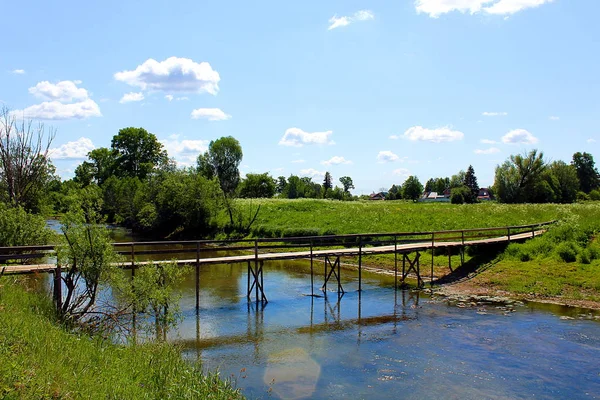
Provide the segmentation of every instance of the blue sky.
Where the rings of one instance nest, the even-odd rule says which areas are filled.
[[[10,34],[3,43],[0,60],[0,100],[20,117],[40,120],[57,131],[52,158],[61,176],[68,179],[90,149],[107,146],[121,127],[140,126],[155,134],[180,165],[192,165],[211,140],[230,134],[239,140],[244,151],[241,172],[270,172],[272,176],[296,174],[322,181],[325,170],[337,181],[340,176],[352,176],[359,195],[402,183],[408,175],[416,175],[423,183],[430,177],[449,176],[473,164],[480,186],[493,184],[494,167],[511,155],[538,147],[548,159],[569,161],[575,151],[587,151],[598,157],[600,134],[600,29],[597,20],[600,8],[599,0],[443,0],[256,2],[61,1],[61,2],[24,1],[3,3],[3,29]]]

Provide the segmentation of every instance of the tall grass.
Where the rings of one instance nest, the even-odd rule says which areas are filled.
[[[47,299],[27,289],[5,276],[0,283],[0,398],[29,399],[54,398],[163,399],[167,398],[180,399],[237,399],[243,397],[227,383],[220,380],[216,374],[203,375],[199,368],[183,361],[178,349],[169,344],[116,345],[105,340],[69,333],[54,322],[52,306]]]
[[[270,237],[303,236],[319,234],[406,232],[518,225],[561,219],[564,215],[573,213],[584,215],[588,210],[598,208],[597,205],[589,204],[562,205],[548,204],[529,204],[513,205],[490,203],[457,205],[434,203],[418,203],[398,201],[371,201],[345,202],[328,200],[302,199],[293,200],[281,199],[244,200],[240,199],[237,204],[243,212],[248,213],[259,205],[261,209],[256,221],[251,228],[250,235],[257,237]]]

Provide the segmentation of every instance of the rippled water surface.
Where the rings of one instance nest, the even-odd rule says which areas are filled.
[[[193,275],[185,284],[182,306],[184,321],[169,339],[182,345],[186,359],[201,361],[206,370],[219,369],[221,376],[232,377],[249,398],[316,399],[347,398],[377,398],[386,399],[409,398],[503,399],[512,398],[600,398],[600,325],[598,314],[583,310],[528,304],[451,304],[416,292],[395,291],[389,279],[363,274],[363,292],[357,293],[357,272],[341,270],[346,294],[340,299],[335,291],[321,297],[311,297],[310,272],[305,262],[265,263],[265,289],[269,302],[266,306],[247,301],[245,295],[247,278],[245,265],[203,267],[201,277],[201,307],[196,313]],[[323,281],[323,266],[319,264],[313,290],[315,294],[322,294],[319,288]]]

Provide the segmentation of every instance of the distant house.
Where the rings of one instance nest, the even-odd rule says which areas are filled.
[[[493,200],[494,198],[489,189],[487,188],[480,188],[478,193],[477,198],[480,201],[484,201]]]
[[[372,193],[369,197],[369,200],[385,200],[386,194],[388,193],[384,192],[380,192],[376,193]]]
[[[422,196],[419,200],[421,202],[449,202],[450,200],[450,191],[451,190],[447,189],[441,194],[437,192],[424,192]]]

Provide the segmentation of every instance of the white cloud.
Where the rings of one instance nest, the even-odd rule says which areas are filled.
[[[179,97],[174,97],[173,95],[169,94],[168,94],[164,96],[169,102],[173,100],[180,101],[189,100],[189,98],[185,96]]]
[[[415,0],[415,7],[418,13],[425,13],[434,18],[438,18],[440,15],[454,11],[473,14],[480,12],[497,15],[509,15],[528,8],[532,8],[554,1],[552,0]]]
[[[45,100],[56,101],[63,103],[71,102],[75,100],[85,100],[89,98],[87,90],[83,88],[78,88],[77,85],[82,83],[79,81],[70,81],[61,81],[55,84],[45,81],[39,82],[36,86],[29,88],[29,93],[37,97]]]
[[[187,139],[179,140],[179,135],[171,135],[168,139],[160,140],[170,157],[175,159],[179,166],[190,166],[195,164],[199,154],[204,153],[208,148],[209,140],[193,140]]]
[[[122,104],[124,103],[141,101],[145,98],[144,97],[143,93],[139,92],[139,93],[134,92],[130,92],[123,95],[119,102]]]
[[[444,127],[435,129],[430,129],[424,128],[420,126],[410,127],[404,134],[404,137],[412,141],[427,141],[437,143],[454,141],[463,139],[464,135],[462,132],[452,130],[448,127]]]
[[[207,119],[210,121],[221,121],[230,119],[232,116],[227,114],[218,108],[199,108],[193,110],[191,114],[191,119]]]
[[[60,120],[71,119],[84,119],[90,117],[98,117],[102,116],[99,107],[96,102],[90,99],[85,100],[80,102],[68,104],[64,104],[58,101],[43,102],[42,104],[33,105],[22,110],[18,110],[14,111],[14,114],[20,117],[31,119]]]
[[[555,121],[560,120],[560,117],[556,116],[550,116],[549,119]]]
[[[482,115],[485,116],[491,117],[496,116],[506,116],[509,114],[506,112],[483,112]]]
[[[487,149],[478,149],[474,150],[475,155],[476,154],[483,155],[488,155],[497,153],[501,152],[499,151],[501,150],[495,147],[491,147]]]
[[[410,172],[408,169],[404,168],[398,168],[400,169],[395,169],[393,172],[393,174],[405,179],[409,177],[411,173]]]
[[[324,178],[325,174],[325,172],[323,171],[319,171],[312,168],[307,168],[309,169],[304,169],[300,170],[300,175],[309,177],[314,178]]]
[[[591,138],[590,138],[585,142],[590,143],[595,143],[596,141],[595,139]]]
[[[25,70],[23,69],[15,69],[11,71],[13,74],[25,74]]]
[[[346,26],[356,21],[365,21],[374,19],[374,15],[372,11],[368,10],[360,10],[349,16],[343,16],[339,17],[335,15],[329,19],[330,26],[329,24],[328,30],[330,30],[341,27]]]
[[[163,61],[159,62],[153,59],[148,59],[134,70],[118,72],[114,74],[115,79],[126,83],[132,86],[140,87],[143,90],[154,90],[172,92],[205,92],[216,95],[219,89],[218,85],[220,77],[217,71],[213,70],[210,64],[206,62],[197,63],[190,59],[174,57],[171,57]]]
[[[502,137],[502,142],[506,144],[536,144],[539,140],[526,130],[522,129],[516,129],[509,132]]]
[[[82,137],[77,140],[66,143],[57,148],[53,148],[49,150],[49,157],[55,160],[62,159],[85,159],[89,152],[95,149],[95,147],[91,139]]]
[[[310,133],[294,127],[286,130],[283,137],[279,142],[279,145],[300,147],[306,144],[321,144],[319,145],[327,144],[332,145],[336,143],[330,139],[333,131],[317,132]]]
[[[303,163],[306,161],[302,159],[299,159],[291,161],[293,163]]]
[[[377,156],[377,161],[380,163],[393,162],[399,160],[399,156],[390,151],[380,151]]]
[[[402,136],[398,135],[393,134],[395,135],[391,135],[390,134],[389,139],[395,140],[400,139],[400,138]]]
[[[498,142],[494,140],[486,139],[482,139],[481,138],[480,143],[485,144],[497,144]]]
[[[540,6],[546,3],[552,2],[554,0],[500,0],[494,3],[490,7],[484,8],[484,11],[490,14],[502,15],[513,14],[520,11],[528,8],[532,8]]]
[[[351,164],[352,162],[348,160],[347,161],[344,157],[338,156],[333,156],[331,159],[324,161],[321,162],[322,165],[334,165],[347,164]]]

